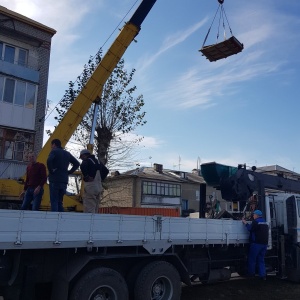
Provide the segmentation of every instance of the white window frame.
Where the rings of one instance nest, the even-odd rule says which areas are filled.
[[[20,65],[25,66],[29,65],[28,64],[28,53],[29,53],[28,49],[23,48],[0,41],[0,47],[2,48],[0,52],[2,54],[0,58],[0,60],[6,61],[11,63]],[[10,47],[14,48],[14,56],[13,61],[5,60],[5,57],[6,47]],[[20,54],[23,50],[25,53],[25,61],[20,61]]]
[[[25,81],[18,80],[13,78],[1,75],[0,76],[0,80],[3,84],[2,89],[0,89],[0,101],[13,105],[24,107],[30,109],[34,109],[36,105],[37,101],[37,94],[38,92],[37,87],[39,87],[35,84],[30,83]],[[6,86],[7,79],[8,80],[12,80],[14,81],[13,100],[12,102],[5,101],[4,97],[4,93]],[[24,99],[18,103],[16,103],[17,89],[18,83],[25,83],[25,88]],[[33,87],[34,93],[34,99],[33,104],[31,100],[32,98],[28,98],[30,89],[32,87]],[[22,102],[23,102],[23,104],[19,104]]]

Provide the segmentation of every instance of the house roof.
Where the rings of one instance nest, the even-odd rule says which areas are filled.
[[[54,29],[44,25],[43,24],[33,20],[20,14],[8,9],[5,7],[0,5],[0,13],[9,17],[23,22],[29,25],[33,26],[49,33],[53,35],[56,33],[56,29],[55,31]]]
[[[205,182],[202,176],[201,177],[197,171],[197,173],[193,172],[190,173],[176,170],[164,169],[160,172],[156,171],[153,167],[141,167],[139,168],[127,171],[117,176],[125,176],[123,177],[131,176],[135,176],[141,178],[145,178],[160,181],[167,181],[180,182],[201,183],[205,183]]]
[[[136,177],[161,181],[185,182],[201,184],[206,183],[199,170],[196,169],[191,172],[186,172],[178,170],[162,169],[160,172],[156,171],[154,167],[138,167],[140,168],[133,169],[116,176],[116,177],[123,178],[134,176]],[[258,167],[255,172],[274,174],[272,175],[283,174],[288,177],[295,179],[300,179],[300,174],[297,173],[282,167],[278,165],[269,165],[271,166]]]
[[[200,184],[201,183],[205,183],[205,181],[203,177],[198,173],[199,174],[196,174],[192,172],[193,173],[187,173],[187,175],[188,179],[194,182],[196,182]]]
[[[162,181],[172,181],[176,182],[180,181],[175,177],[171,177],[168,173],[164,171],[160,172],[155,171],[153,168],[149,167],[141,167],[136,169],[130,170],[125,172],[118,176],[123,176],[128,177],[126,176],[132,177],[132,176],[141,178],[145,178],[150,179]]]
[[[296,178],[300,178],[300,174],[282,167],[278,165],[269,165],[271,166],[258,167],[256,170],[256,172],[266,173],[279,174],[283,174],[287,176],[295,177]]]

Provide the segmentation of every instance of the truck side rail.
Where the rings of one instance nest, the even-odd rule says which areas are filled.
[[[174,245],[207,245],[218,244],[223,245],[248,243],[248,233],[241,221],[226,219],[200,219],[173,217],[124,215],[76,213],[64,212],[60,213],[56,212],[0,210],[0,250],[21,249],[79,248],[104,247],[129,246],[142,246],[151,254],[162,254],[170,247]]]

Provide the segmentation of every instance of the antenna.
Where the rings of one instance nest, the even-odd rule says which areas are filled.
[[[180,154],[178,160],[178,165],[174,164],[173,163],[173,167],[174,169],[177,165],[180,172],[181,160]]]
[[[197,162],[197,170],[201,169],[200,168],[201,163],[201,159],[198,155]]]

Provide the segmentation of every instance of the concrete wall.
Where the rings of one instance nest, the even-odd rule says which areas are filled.
[[[28,60],[26,65],[22,66],[11,63],[10,71],[6,68],[1,68],[0,73],[3,76],[37,85],[36,103],[33,111],[33,115],[29,117],[33,119],[30,126],[25,122],[22,128],[22,122],[16,123],[17,111],[11,111],[13,115],[9,119],[0,119],[0,128],[17,129],[20,133],[23,129],[30,130],[34,135],[34,151],[39,152],[43,146],[44,120],[47,98],[47,93],[49,69],[50,58],[51,40],[55,32],[55,30],[1,7],[0,8],[0,41],[13,46],[28,50]],[[14,174],[15,178],[23,175],[23,171],[19,164],[26,166],[27,161],[5,161],[11,163],[11,168],[14,168],[13,165],[18,165],[17,170],[10,170],[10,174]],[[5,158],[0,159],[0,169],[5,166],[3,165]],[[7,174],[0,175],[4,179]]]

